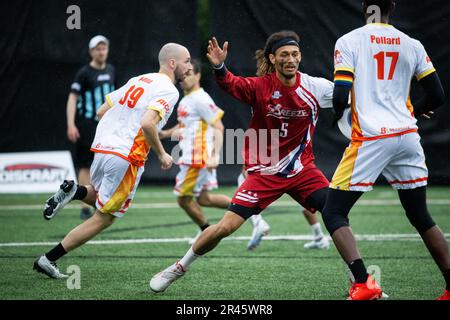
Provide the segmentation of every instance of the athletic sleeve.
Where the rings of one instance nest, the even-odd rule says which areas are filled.
[[[417,64],[416,62],[415,75],[416,77],[419,81],[425,77],[436,71],[424,47],[421,43],[417,41],[417,43],[415,47],[416,48]]]
[[[242,77],[233,75],[230,71],[226,71],[225,77],[216,76],[216,81],[221,88],[228,93],[238,100],[247,104],[251,106],[255,105],[256,99],[256,84],[259,78],[253,77]]]
[[[70,92],[76,94],[76,95],[80,95],[83,90],[84,80],[85,76],[84,72],[84,68],[81,68],[76,74],[74,80],[71,85]]]
[[[210,96],[209,96],[206,92],[204,97],[201,101],[199,107],[199,113],[200,117],[210,125],[214,125],[217,121],[223,117],[224,113],[224,111],[217,106],[216,105]]]
[[[353,87],[354,77],[354,55],[351,49],[348,38],[344,36],[339,39],[336,43],[335,47],[334,58],[335,69],[334,76],[334,86],[335,90],[334,99],[334,107],[336,112],[336,92],[344,92],[348,91]],[[346,89],[341,91],[340,88]]]

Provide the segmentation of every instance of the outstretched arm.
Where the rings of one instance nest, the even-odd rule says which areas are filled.
[[[207,57],[213,68],[216,76],[216,80],[219,86],[225,91],[234,97],[238,100],[253,106],[255,101],[256,93],[255,83],[257,78],[234,76],[231,72],[228,71],[224,63],[228,53],[228,42],[224,42],[223,48],[220,47],[215,36],[208,43],[208,48]]]

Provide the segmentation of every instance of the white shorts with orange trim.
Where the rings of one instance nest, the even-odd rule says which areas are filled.
[[[184,165],[180,165],[180,170],[176,177],[176,183],[174,189],[174,194],[178,196],[193,196],[198,197],[203,190],[209,191],[218,188],[218,184],[216,174],[216,170],[211,171],[205,168],[195,168],[190,166]]]
[[[373,185],[381,173],[384,176],[394,189],[413,189],[427,185],[428,175],[428,171],[425,161],[424,151],[420,143],[420,137],[418,133],[410,133],[399,136],[369,141],[352,141],[346,149],[343,157],[336,171],[330,184],[330,188],[340,190],[365,192],[373,189]]]
[[[122,158],[115,155],[96,153],[90,170],[91,178],[91,182],[97,194],[97,198],[96,205],[97,209],[103,213],[108,213],[118,217],[122,217],[128,209],[134,196],[145,167],[134,166]]]

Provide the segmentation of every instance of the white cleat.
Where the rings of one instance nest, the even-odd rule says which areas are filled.
[[[314,240],[305,244],[304,247],[306,249],[329,249],[330,245],[330,242],[326,236],[322,236],[324,237],[318,239],[314,239]]]
[[[248,242],[247,249],[249,250],[253,250],[257,248],[260,244],[263,237],[268,235],[270,230],[270,227],[266,221],[262,220],[253,228],[253,230],[252,235],[250,241]]]
[[[44,208],[43,215],[46,220],[50,220],[63,208],[72,200],[76,192],[76,187],[74,181],[70,180],[64,180],[63,184],[61,184],[60,189],[51,197],[46,201]]]
[[[164,291],[169,287],[171,283],[183,276],[186,272],[182,266],[177,262],[154,276],[150,281],[149,285],[151,290],[156,293],[160,293]]]
[[[195,243],[202,233],[202,232],[203,231],[199,230],[194,238],[192,238],[188,241],[189,245],[193,245]]]
[[[35,261],[33,267],[33,269],[40,273],[45,273],[48,277],[56,279],[68,278],[68,275],[62,274],[59,270],[55,262],[50,261],[45,255],[43,255]]]

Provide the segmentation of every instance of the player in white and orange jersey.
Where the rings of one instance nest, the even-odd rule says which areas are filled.
[[[66,205],[72,200],[80,200],[97,208],[96,212],[92,217],[69,232],[59,244],[35,261],[34,269],[52,278],[63,278],[67,276],[59,272],[56,261],[64,255],[82,245],[110,226],[114,222],[116,217],[122,217],[128,209],[138,186],[150,148],[157,153],[162,169],[167,170],[172,166],[172,158],[164,149],[158,137],[158,132],[168,120],[179,97],[175,84],[183,80],[192,69],[189,51],[179,44],[169,43],[162,47],[159,54],[160,73],[151,73],[132,78],[122,87],[106,96],[106,103],[97,111],[100,119],[91,149],[95,154],[91,170],[91,185],[76,186],[73,181],[65,181],[57,192],[47,200],[44,210],[44,218],[51,219]]]
[[[364,192],[370,191],[379,174],[383,174],[392,187],[397,190],[403,207],[410,222],[416,228],[443,274],[447,284],[446,292],[441,298],[450,298],[450,257],[446,240],[443,234],[429,214],[426,203],[426,189],[428,174],[424,154],[417,131],[416,118],[420,116],[430,117],[433,110],[442,104],[445,98],[441,83],[431,60],[420,42],[411,38],[388,23],[389,17],[395,6],[394,0],[365,0],[363,4],[366,19],[370,19],[367,13],[377,7],[381,13],[378,23],[370,23],[343,36],[337,41],[335,51],[335,87],[333,97],[333,106],[339,118],[348,104],[348,97],[351,90],[352,140],[343,157],[332,179],[326,204],[323,213],[324,222],[336,246],[355,278],[355,282],[350,290],[350,300],[364,300],[380,298],[382,293],[380,287],[368,274],[357,248],[353,233],[349,226],[348,214],[355,203]],[[427,95],[413,105],[409,97],[411,80],[415,76],[425,90]]]
[[[216,176],[216,169],[219,165],[220,153],[222,147],[224,127],[222,121],[224,111],[216,105],[208,93],[200,86],[201,74],[201,65],[199,61],[192,59],[193,69],[184,80],[180,83],[185,95],[181,100],[177,109],[178,126],[160,132],[160,139],[172,137],[178,141],[182,153],[178,164],[180,169],[177,175],[174,190],[179,205],[200,228],[197,236],[188,242],[192,244],[202,231],[210,226],[200,207],[209,207],[225,209],[230,205],[231,200],[228,196],[221,194],[211,194],[210,191],[219,188]]]

